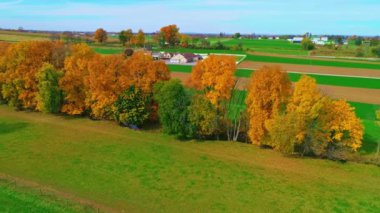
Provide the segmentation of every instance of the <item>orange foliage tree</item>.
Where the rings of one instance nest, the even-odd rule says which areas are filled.
[[[194,68],[193,68],[189,84],[193,87],[198,90],[203,90],[206,96],[215,106],[219,105],[221,101],[229,99],[231,95],[231,91],[233,88],[235,83],[234,72],[236,71],[236,67],[235,58],[230,56],[222,56],[212,55],[204,60],[198,62]]]
[[[22,108],[35,110],[37,105],[37,98],[36,98],[38,91],[36,75],[44,63],[59,64],[63,64],[58,58],[54,58],[56,50],[61,48],[65,45],[61,42],[41,41],[25,41],[27,42],[22,42],[12,45],[7,49],[5,54],[1,61],[2,78],[2,97],[11,105]]]
[[[164,62],[160,61],[154,61],[151,56],[143,52],[135,52],[131,57],[127,59],[127,68],[128,72],[125,76],[121,76],[121,80],[123,88],[127,88],[133,84],[136,88],[143,90],[142,91],[147,94],[151,94],[153,90],[153,86],[156,82],[170,79],[170,72],[167,66]]]
[[[85,44],[76,44],[71,47],[71,55],[66,58],[64,68],[64,76],[60,80],[59,84],[64,93],[65,97],[64,104],[62,108],[62,112],[72,115],[77,115],[81,114],[85,111],[86,107],[85,103],[87,90],[85,82],[86,76],[88,75],[88,71],[89,61],[95,56],[95,52],[91,48]]]
[[[107,32],[102,28],[100,28],[96,30],[94,35],[94,39],[98,42],[101,43],[106,42],[108,37],[107,36]]]
[[[260,145],[264,144],[263,138],[268,134],[264,124],[270,119],[272,119],[280,112],[281,108],[284,108],[288,98],[291,94],[291,83],[286,72],[280,66],[265,66],[254,72],[248,90],[248,95],[246,100],[249,119],[249,127],[248,134],[252,143]]]
[[[160,37],[161,37],[163,42],[168,44],[170,46],[176,46],[179,42],[179,28],[175,25],[167,25],[169,26],[162,27],[160,30]]]
[[[86,106],[90,109],[92,117],[98,119],[103,119],[101,118],[109,119],[113,118],[114,108],[114,104],[118,97],[118,95],[126,88],[121,86],[119,80],[125,78],[120,78],[121,76],[126,74],[127,70],[126,70],[124,57],[121,55],[113,55],[107,56],[95,55],[89,63],[88,68],[89,73],[85,82],[86,86],[88,90],[86,101]]]

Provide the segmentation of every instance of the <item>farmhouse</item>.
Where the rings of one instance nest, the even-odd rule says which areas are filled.
[[[181,54],[177,54],[173,56],[170,60],[170,63],[175,63],[179,64],[190,63],[195,62],[201,59],[201,57],[192,53],[185,53]]]
[[[312,38],[312,42],[317,45],[323,45],[327,44],[328,40],[329,40],[327,36],[323,36],[319,37],[314,37]]]
[[[304,38],[302,37],[292,37],[294,38],[289,40],[293,43],[301,43]]]

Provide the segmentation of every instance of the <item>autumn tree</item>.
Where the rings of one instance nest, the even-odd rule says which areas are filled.
[[[153,86],[156,82],[161,81],[170,80],[170,72],[167,66],[164,62],[160,61],[154,61],[151,56],[142,52],[137,52],[127,59],[127,66],[128,72],[126,76],[121,77],[124,82],[128,82],[128,86],[133,85],[137,88],[142,90],[146,94],[151,94],[153,91]],[[126,84],[122,86],[127,86]]]
[[[231,91],[234,86],[235,81],[234,74],[236,70],[236,65],[235,58],[230,56],[225,56],[211,55],[207,59],[198,62],[193,69],[192,72],[189,84],[196,89],[204,92],[207,99],[209,99],[213,105],[218,106],[221,101],[230,99]]]
[[[181,34],[180,37],[180,43],[182,47],[187,48],[189,45],[191,38],[190,36],[185,34]]]
[[[121,124],[125,126],[129,126],[133,128],[141,127],[144,122],[148,119],[149,115],[149,109],[148,104],[150,103],[149,96],[144,95],[140,89],[131,86],[131,87],[120,94],[115,104],[115,119]]]
[[[124,57],[121,55],[112,55],[106,56],[96,55],[88,62],[88,77],[86,75],[85,86],[88,90],[86,97],[86,108],[90,109],[90,114],[93,118],[100,119],[110,119],[114,117],[114,104],[117,99],[119,94],[126,88],[129,88],[126,85],[122,86],[121,77],[122,75],[126,75],[127,69],[126,71]]]
[[[96,30],[94,36],[94,38],[97,42],[102,43],[107,41],[107,32],[102,28],[100,28]]]
[[[57,70],[53,65],[46,63],[42,67],[37,74],[38,86],[37,105],[37,109],[43,112],[50,113],[56,113],[60,112],[61,106],[63,102],[63,95],[62,91],[59,87],[59,80],[63,74],[62,72]]]
[[[363,128],[361,122],[356,116],[352,107],[343,100],[333,101],[322,95],[318,89],[314,79],[307,76],[303,76],[295,85],[295,88],[291,99],[288,105],[285,113],[277,116],[269,122],[266,126],[268,128],[272,143],[275,149],[288,153],[298,152],[302,155],[307,154],[314,154],[320,156],[325,156],[329,158],[334,158],[334,154],[343,149],[347,148],[353,151],[357,151],[360,148],[363,135]]]
[[[144,32],[140,29],[137,34],[136,37],[136,45],[140,47],[143,47],[145,43],[145,36]]]
[[[158,82],[154,87],[154,98],[157,102],[159,106],[158,113],[163,129],[164,133],[176,135],[181,138],[191,137],[193,130],[192,126],[189,121],[189,116],[188,107],[190,104],[190,98],[184,87],[178,79],[174,79],[164,82]]]
[[[269,120],[274,118],[282,110],[284,110],[288,98],[291,94],[291,83],[287,74],[280,66],[265,66],[254,72],[248,90],[248,96],[246,100],[248,116],[249,118],[249,129],[248,134],[252,143],[260,145],[265,145],[263,138],[267,136],[267,131],[264,124]]]
[[[179,32],[179,28],[175,25],[167,25],[169,26],[162,27],[160,30],[160,34],[159,34],[162,39],[163,40],[165,44],[167,44],[172,47],[173,46],[177,46],[179,42],[180,36]]]
[[[296,124],[298,125],[297,132],[293,139],[300,150],[301,154],[307,154],[311,152],[311,147],[313,140],[311,131],[315,124],[314,120],[318,117],[321,109],[325,103],[325,99],[320,92],[317,86],[315,79],[309,76],[303,75],[299,81],[295,83],[295,88],[289,103],[287,107],[287,113],[291,114],[294,113],[297,119]]]
[[[66,58],[64,68],[64,76],[60,79],[59,83],[60,87],[64,92],[65,97],[64,104],[62,108],[62,112],[72,115],[78,115],[83,113],[86,109],[86,97],[88,90],[86,87],[85,80],[89,74],[88,69],[89,63],[94,56],[95,56],[95,52],[91,48],[85,44],[76,44],[71,47],[71,55]]]
[[[312,147],[314,154],[327,157],[331,159],[337,157],[335,153],[346,148],[356,152],[362,145],[363,133],[363,126],[359,118],[356,116],[354,108],[349,105],[345,100],[327,100],[321,110],[318,117],[315,122],[316,123],[316,127],[313,132],[314,141],[315,141]]]
[[[1,67],[2,73],[2,96],[9,104],[18,108],[35,110],[37,105],[37,98],[36,98],[38,91],[36,75],[44,63],[57,64],[62,64],[62,61],[57,61],[53,60],[55,54],[55,50],[65,45],[61,42],[43,41],[25,41],[12,45],[7,49],[5,54],[2,58],[2,63]],[[60,59],[56,58],[58,60],[63,60],[63,58]]]

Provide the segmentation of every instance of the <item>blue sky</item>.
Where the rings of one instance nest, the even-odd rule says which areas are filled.
[[[95,0],[0,0],[0,28],[16,28],[20,26],[26,29],[47,30],[59,30],[94,31],[98,26],[110,31],[118,31],[122,29],[131,28],[136,31],[140,28],[147,32],[155,32],[162,26],[170,24],[177,24],[183,32],[203,32],[216,33],[223,32],[232,33],[237,32],[248,33],[287,34],[300,34],[306,32],[317,34],[380,35],[380,0],[331,0],[327,1],[307,0],[179,0],[110,0],[106,1]]]

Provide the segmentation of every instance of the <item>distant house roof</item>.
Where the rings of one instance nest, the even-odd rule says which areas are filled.
[[[195,60],[193,59],[197,57],[195,54],[191,53],[184,53],[182,54],[186,59],[188,61],[192,61]]]

